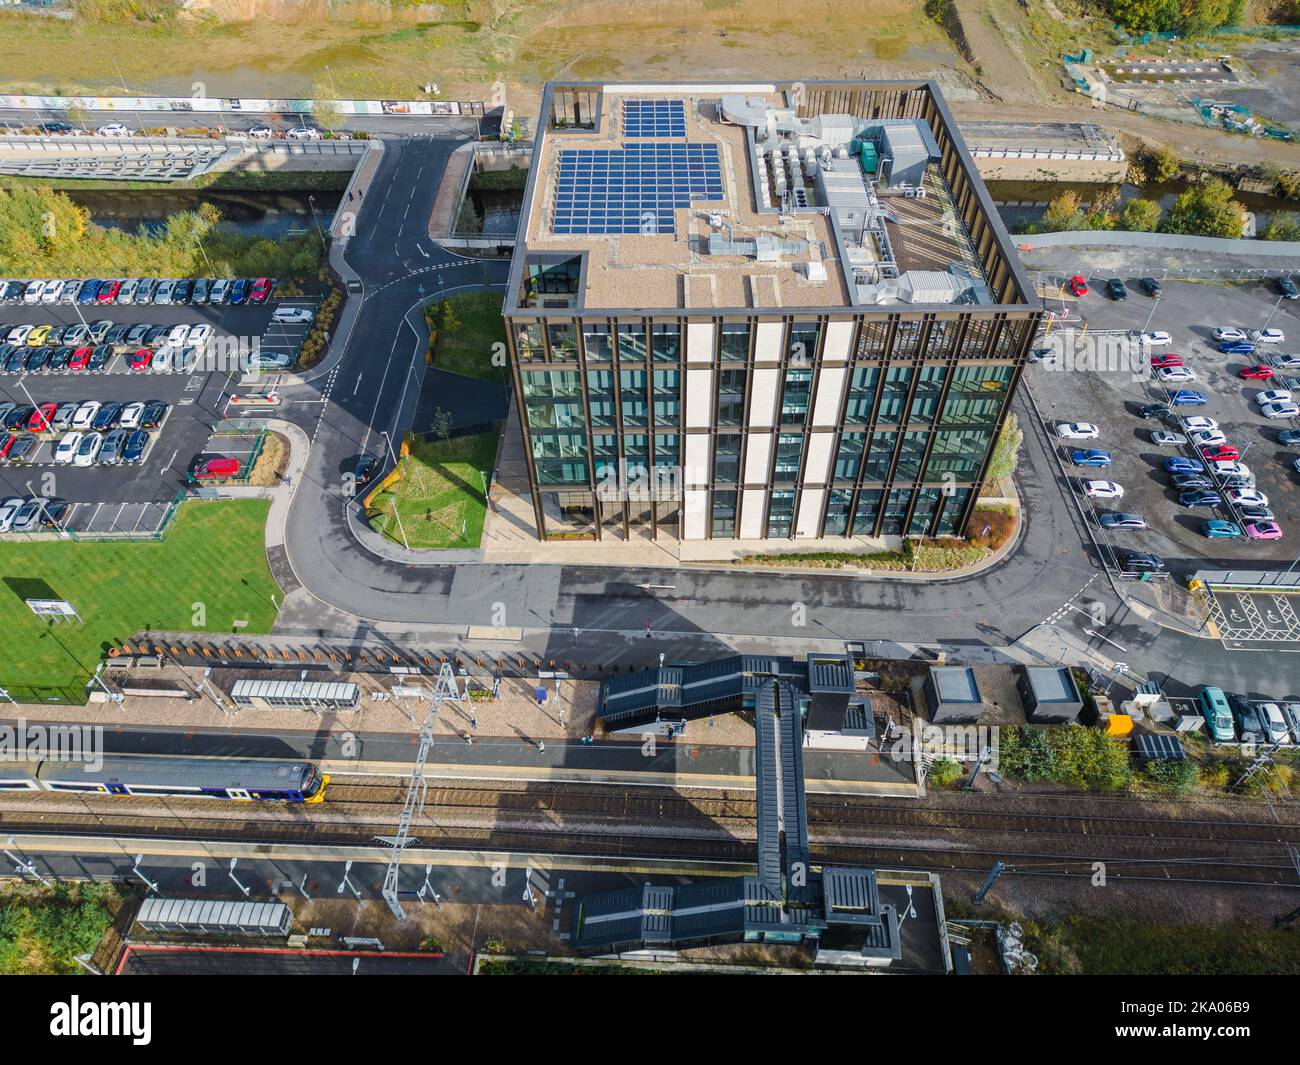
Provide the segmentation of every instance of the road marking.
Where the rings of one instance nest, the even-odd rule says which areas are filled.
[[[178,448],[172,454],[162,472],[165,473],[170,470],[174,461],[178,454]]]
[[[363,374],[358,374],[352,395],[355,396],[357,393]]]

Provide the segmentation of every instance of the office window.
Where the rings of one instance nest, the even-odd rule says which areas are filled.
[[[583,340],[587,361],[611,361],[613,356],[611,335],[609,327],[602,325],[584,325]]]
[[[622,323],[617,326],[618,352],[620,361],[639,362],[645,362],[647,354],[646,341],[643,324],[639,323]]]
[[[712,537],[735,537],[736,502],[738,494],[736,490],[714,490],[713,495],[712,520]]]
[[[914,372],[912,367],[895,366],[889,368],[885,374],[877,420],[883,424],[897,424],[901,421],[904,411],[904,406]]]
[[[848,489],[834,489],[828,493],[823,535],[828,536],[844,535],[847,530],[852,496],[852,491]]]
[[[878,367],[858,367],[851,371],[848,397],[845,415],[845,422],[851,424],[865,424],[869,421],[881,372]]]
[[[908,422],[933,422],[938,409],[938,402],[947,371],[946,367],[938,366],[922,366],[917,373],[917,382],[908,418]]]
[[[743,425],[746,379],[746,371],[725,369],[718,372],[717,424],[721,426]]]
[[[751,327],[749,323],[723,323],[720,328],[720,342],[721,360],[726,361],[744,361],[748,359],[750,347]]]
[[[942,358],[950,356],[953,352],[960,332],[960,321],[951,321],[937,320],[932,322],[926,346],[926,356],[932,358]]]
[[[566,397],[577,397],[581,395],[580,375],[577,371],[565,370],[528,370],[521,373],[524,396],[531,399]]]
[[[918,491],[916,495],[916,501],[911,518],[908,525],[908,535],[919,536],[927,535],[936,510],[942,503],[942,488],[926,488]]]
[[[1008,320],[1003,322],[998,332],[994,350],[995,357],[1011,359],[1016,356],[1030,326],[1029,321],[1019,320]]]
[[[525,399],[525,408],[528,426],[533,429],[572,428],[581,428],[586,424],[581,400],[560,400],[550,401]]]
[[[653,387],[654,418],[657,425],[678,425],[680,417],[680,370],[655,370],[652,377]]]
[[[943,512],[936,530],[936,535],[949,535],[954,536],[959,534],[958,522],[970,496],[972,490],[967,487],[955,490],[944,497],[943,506]]]
[[[782,398],[781,425],[802,425],[806,423],[808,415],[812,376],[812,369],[791,368],[785,371],[785,385]]]
[[[592,449],[593,455],[599,458],[607,458],[618,459],[618,440],[615,434],[593,434],[592,439]]]
[[[647,426],[649,408],[645,394],[648,378],[645,370],[621,370],[619,383],[622,415],[624,425]]]
[[[515,342],[517,357],[520,362],[539,361],[544,360],[544,352],[541,326],[535,322],[516,325]]]
[[[884,481],[888,476],[893,453],[897,440],[897,434],[882,432],[872,434],[864,470],[864,479],[868,481]]]
[[[557,361],[572,361],[577,359],[577,333],[575,325],[571,323],[548,324],[547,331],[551,349],[551,359]]]
[[[1009,388],[1014,372],[1013,366],[963,363],[954,368],[950,391],[986,395],[1004,393]]]
[[[865,447],[866,435],[859,433],[844,433],[841,438],[834,466],[833,479],[837,481],[855,481],[860,468]]]
[[[654,439],[654,465],[658,467],[677,467],[680,463],[680,437],[676,434],[657,433]]]
[[[789,360],[793,363],[812,363],[816,358],[818,346],[819,329],[818,322],[796,322],[791,325],[790,331],[788,353]]]
[[[792,489],[774,489],[770,492],[767,531],[767,537],[788,537],[791,531],[794,513],[796,490]]]
[[[804,439],[803,434],[779,434],[777,440],[776,455],[773,478],[777,481],[791,481],[796,479],[798,475]]]
[[[913,493],[911,489],[895,489],[889,492],[883,516],[881,528],[881,535],[902,535],[905,516]]]
[[[739,435],[721,434],[717,437],[714,454],[714,478],[716,482],[736,483],[740,482],[740,460],[742,437]]]
[[[680,354],[680,330],[677,324],[658,323],[651,327],[652,357],[655,361],[678,361]]]
[[[929,434],[925,432],[908,432],[904,434],[893,476],[898,481],[915,480],[919,477],[921,462],[924,454]]]
[[[997,423],[1003,407],[1004,399],[1002,395],[985,397],[967,393],[955,393],[950,391],[942,412],[941,422],[944,427],[961,425],[990,426]]]
[[[968,480],[978,475],[991,441],[992,433],[988,430],[941,430],[935,434],[935,439],[925,473],[925,481],[943,480],[949,474],[959,480]]]
[[[588,469],[585,461],[586,451],[585,438],[580,434],[548,433],[534,433],[530,440],[539,484],[585,484],[588,480]]]
[[[857,348],[857,357],[861,359],[879,359],[883,357],[888,336],[889,319],[871,319],[863,322],[859,334]]]
[[[858,502],[854,512],[853,527],[853,535],[873,535],[873,531],[879,512],[883,495],[883,489],[868,489],[860,492]]]

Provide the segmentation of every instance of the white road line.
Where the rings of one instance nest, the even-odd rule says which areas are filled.
[[[355,396],[359,388],[360,383],[364,375],[362,374],[358,374],[352,395]]]
[[[178,448],[172,454],[162,472],[165,473],[170,470],[174,461],[178,454]]]

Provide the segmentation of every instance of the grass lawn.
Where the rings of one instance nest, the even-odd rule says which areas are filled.
[[[162,542],[0,541],[0,631],[5,632],[5,651],[0,666],[0,682],[19,702],[49,699],[84,701],[84,686],[105,650],[143,630],[269,633],[277,613],[271,597],[280,594],[265,559],[263,531],[270,503],[258,500],[185,502]],[[85,624],[52,626],[29,613],[25,598],[65,598],[77,609]],[[249,624],[235,631],[238,619]]]
[[[397,479],[370,500],[369,515],[374,527],[395,542],[415,548],[460,548],[479,546],[485,517],[484,475],[491,471],[495,458],[499,433],[488,431],[478,434],[437,441],[412,440],[409,453],[400,460]],[[394,514],[395,503],[400,522]]]
[[[500,293],[466,293],[428,306],[438,333],[434,353],[433,364],[436,368],[501,383],[508,380],[508,368],[504,363],[505,331],[501,315],[502,299]],[[460,324],[454,333],[444,327],[443,306],[450,306]],[[502,352],[501,365],[494,365],[493,357],[495,344],[503,345],[495,351]]]

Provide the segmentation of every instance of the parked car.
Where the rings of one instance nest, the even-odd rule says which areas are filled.
[[[1217,430],[1220,424],[1213,418],[1202,416],[1190,416],[1179,419],[1184,430],[1191,432],[1210,430]]]
[[[1176,406],[1194,406],[1207,404],[1208,400],[1204,393],[1189,389],[1178,389],[1170,398],[1170,404]]]
[[[45,403],[38,406],[28,420],[26,427],[28,432],[38,434],[50,431],[54,415],[57,411],[57,403]]]
[[[133,136],[133,132],[126,126],[120,123],[110,123],[100,127],[96,131],[97,135],[103,137],[110,137],[117,138]]]
[[[121,289],[121,281],[117,280],[107,280],[102,283],[96,295],[96,302],[101,305],[110,304],[116,302],[119,293]]]
[[[1099,525],[1107,530],[1138,530],[1147,528],[1147,522],[1140,514],[1129,512],[1099,512],[1097,518]]]
[[[134,303],[139,284],[138,279],[124,279],[121,284],[117,297],[117,303],[121,305],[129,305]]]
[[[124,408],[118,424],[120,428],[132,430],[139,428],[145,405],[141,400],[127,404]]]
[[[1196,380],[1195,371],[1185,366],[1172,366],[1161,368],[1155,371],[1157,378],[1164,383],[1184,383]]]
[[[164,279],[159,281],[153,297],[153,303],[157,306],[170,305],[173,301],[173,295],[178,282],[173,279]]]
[[[380,466],[380,461],[378,457],[373,455],[363,454],[358,458],[353,471],[353,489],[358,493],[368,485]],[[1085,482],[1085,490],[1087,485],[1098,485],[1110,482]]]
[[[1192,430],[1189,436],[1191,441],[1198,446],[1208,446],[1221,445],[1226,442],[1226,436],[1217,428]]]
[[[1166,404],[1147,404],[1140,407],[1137,414],[1144,419],[1157,418],[1163,419],[1172,415],[1172,410],[1170,406]]]
[[[72,428],[80,430],[89,430],[102,405],[96,401],[85,401],[78,409],[72,420]]]
[[[1217,492],[1205,490],[1192,490],[1181,493],[1178,501],[1181,506],[1192,508],[1199,507],[1219,507],[1223,501]]]
[[[1274,369],[1283,370],[1295,370],[1300,369],[1300,354],[1292,353],[1278,353],[1267,357],[1268,362]]]
[[[1211,519],[1202,523],[1200,530],[1203,536],[1209,539],[1232,538],[1240,538],[1242,534],[1241,530],[1235,523],[1219,519]]]
[[[1219,343],[1219,351],[1224,354],[1239,355],[1250,355],[1255,353],[1255,345],[1247,341],[1232,341]]]
[[[1255,402],[1261,406],[1273,403],[1282,403],[1289,402],[1293,399],[1291,391],[1284,389],[1271,389],[1257,393],[1254,397]]]
[[[1216,342],[1227,342],[1244,341],[1248,339],[1247,333],[1241,329],[1233,327],[1219,327],[1214,329],[1212,336]]]
[[[250,283],[249,279],[243,278],[239,278],[234,281],[231,287],[229,301],[232,306],[237,306],[245,304],[248,299]]]
[[[59,405],[52,423],[53,429],[61,432],[66,430],[71,426],[73,418],[80,404],[76,402],[66,402]]]
[[[271,321],[280,324],[287,324],[310,323],[313,318],[313,312],[307,308],[297,307],[277,307],[272,316]]]
[[[139,280],[135,295],[135,303],[139,305],[147,305],[152,303],[159,281],[155,278],[145,278]]]
[[[29,461],[38,443],[37,438],[29,434],[17,435],[4,456],[8,462],[16,465]]]
[[[71,372],[87,372],[93,352],[92,348],[83,346],[73,350],[67,361],[67,369]]]
[[[221,456],[216,456],[200,460],[193,469],[193,477],[200,480],[209,479],[220,479],[234,477],[239,473],[240,464],[236,458]]]
[[[74,465],[78,467],[88,467],[94,465],[98,458],[99,452],[102,447],[104,436],[102,432],[89,432],[83,436],[74,458]]]
[[[1290,299],[1295,299],[1300,297],[1300,288],[1289,275],[1281,275],[1276,279],[1275,284],[1277,291],[1283,298]]]
[[[284,352],[271,352],[260,351],[240,357],[246,372],[287,369],[293,363],[293,356]]]
[[[222,305],[229,301],[232,282],[228,279],[223,278],[214,280],[211,287],[208,302],[212,305]]]
[[[1159,369],[1167,367],[1177,367],[1185,365],[1181,356],[1174,353],[1169,353],[1151,357],[1150,364],[1153,369]]]
[[[1262,364],[1254,364],[1242,368],[1239,372],[1239,376],[1243,379],[1252,380],[1272,380],[1275,376],[1275,370],[1270,366]]]
[[[323,135],[319,130],[309,127],[297,127],[286,131],[284,135],[285,139],[290,140],[317,140],[322,139]]]
[[[1117,549],[1115,553],[1118,562],[1123,572],[1128,573],[1161,573],[1167,571],[1167,564],[1161,557],[1149,552],[1136,551],[1124,549]]]
[[[99,452],[98,461],[99,465],[115,465],[120,462],[128,434],[126,430],[118,428],[107,433]]]
[[[1279,744],[1290,743],[1290,731],[1286,718],[1278,704],[1271,701],[1260,701],[1254,703],[1257,718],[1262,726],[1265,738],[1268,743]]]
[[[1075,275],[1069,279],[1068,286],[1072,294],[1077,297],[1084,297],[1088,295],[1089,291],[1086,279],[1080,275]]]
[[[1151,439],[1154,444],[1158,446],[1175,446],[1187,443],[1187,437],[1182,434],[1163,430],[1159,430],[1151,432]]]
[[[39,280],[34,280],[27,283],[22,296],[22,302],[26,304],[34,304],[39,303],[44,289],[44,282]]]
[[[1071,453],[1071,460],[1074,465],[1085,467],[1104,467],[1110,465],[1112,460],[1111,455],[1103,449],[1074,449]]]
[[[0,533],[10,532],[15,516],[23,503],[22,497],[8,497],[0,501]]]
[[[1201,457],[1212,462],[1237,460],[1241,455],[1235,446],[1226,444],[1201,447],[1199,451]]]
[[[1270,508],[1262,506],[1239,506],[1237,510],[1237,516],[1242,520],[1248,522],[1258,522],[1275,521],[1276,517]]]
[[[1290,402],[1266,403],[1260,409],[1261,414],[1270,419],[1291,418],[1300,417],[1300,406]]]
[[[172,298],[172,303],[183,305],[190,302],[194,286],[194,281],[187,279],[182,279],[177,281],[173,289]]]
[[[155,400],[153,401],[146,401],[146,405],[140,419],[140,427],[147,430],[153,430],[158,428],[165,418],[169,408],[167,403]]]
[[[70,304],[75,302],[82,286],[82,280],[78,279],[68,279],[63,282],[61,288],[58,303]]]
[[[1142,343],[1149,347],[1155,347],[1166,346],[1172,343],[1172,335],[1166,331],[1157,330],[1155,331],[1146,331],[1141,333],[1139,338]]]
[[[194,279],[191,292],[190,302],[195,305],[201,305],[208,303],[211,283],[209,279],[204,278]]]
[[[91,322],[88,328],[89,339],[96,344],[103,343],[108,331],[113,327],[113,321],[106,319],[102,319]]]
[[[72,125],[64,121],[49,121],[42,123],[37,127],[40,133],[50,135],[68,135],[76,131]]]
[[[1159,281],[1152,277],[1144,277],[1139,280],[1138,284],[1145,294],[1151,297],[1159,297],[1162,293],[1162,287]]]
[[[58,464],[67,464],[73,461],[79,448],[84,433],[73,431],[64,435],[55,448],[54,461]]]
[[[22,430],[36,410],[35,405],[25,404],[12,407],[3,419],[3,428],[12,431]]]
[[[1122,279],[1116,278],[1111,278],[1106,283],[1107,293],[1112,300],[1117,301],[1123,301],[1127,299],[1127,289]]]
[[[190,347],[202,350],[207,344],[213,334],[213,327],[206,323],[201,323],[192,326],[183,342]]]
[[[1277,540],[1283,537],[1282,529],[1276,521],[1267,520],[1249,523],[1245,525],[1246,536],[1251,540]]]
[[[1238,505],[1268,506],[1269,501],[1267,495],[1255,489],[1231,489],[1226,492],[1229,501]]]
[[[1205,466],[1199,461],[1178,456],[1173,456],[1165,459],[1163,463],[1165,471],[1172,474],[1202,474],[1205,470]]]
[[[25,323],[13,326],[9,331],[5,338],[6,342],[11,345],[25,345],[28,337],[34,329],[34,325]]]
[[[93,420],[91,427],[94,431],[105,432],[115,428],[123,410],[123,403],[109,402],[103,404]]]
[[[1117,499],[1124,497],[1124,488],[1117,483],[1104,480],[1084,480],[1082,484],[1084,495],[1090,498]]]
[[[1206,489],[1215,487],[1215,482],[1205,476],[1198,474],[1179,474],[1171,476],[1170,483],[1176,489],[1182,491],[1194,489]]]
[[[84,305],[92,303],[96,301],[101,283],[98,279],[89,279],[84,281],[77,297],[77,303]]]
[[[86,368],[88,372],[100,372],[106,367],[114,352],[111,346],[105,344],[94,347]]]
[[[152,348],[144,347],[138,349],[129,356],[127,360],[129,369],[134,372],[146,372],[150,370],[153,362],[154,352]]]
[[[1233,718],[1227,697],[1221,689],[1214,687],[1203,687],[1198,694],[1197,703],[1212,738],[1217,742],[1232,742],[1237,738]]]
[[[1056,433],[1059,438],[1075,440],[1099,438],[1100,432],[1095,424],[1082,422],[1076,423],[1064,422],[1056,424]]]
[[[1277,344],[1285,342],[1285,334],[1281,329],[1275,328],[1264,328],[1266,329],[1252,330],[1248,335],[1248,339],[1255,344]]]
[[[61,293],[63,286],[63,281],[55,279],[53,280],[48,280],[43,283],[40,299],[41,304],[52,304],[57,302]]]
[[[1292,742],[1300,745],[1300,702],[1288,702],[1281,704],[1283,712],[1287,719],[1289,729],[1291,733]]]
[[[123,450],[122,461],[126,464],[135,464],[141,461],[146,450],[150,439],[149,433],[140,429],[131,432]]]
[[[250,287],[248,299],[250,303],[257,304],[263,303],[269,298],[272,288],[272,282],[270,278],[264,277],[260,277],[253,280]]]
[[[251,138],[268,139],[274,137],[274,131],[269,125],[255,125],[251,127],[246,131],[246,135]]]

